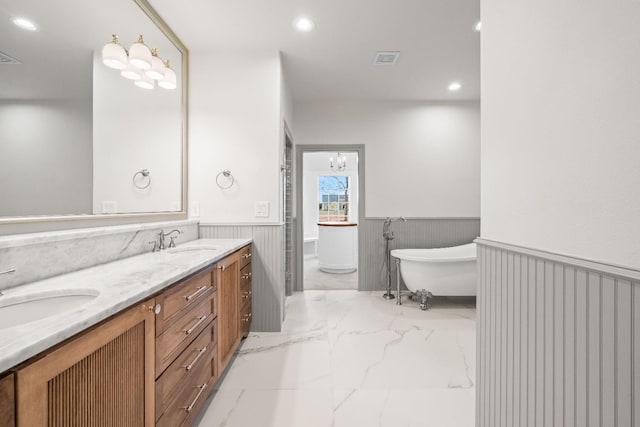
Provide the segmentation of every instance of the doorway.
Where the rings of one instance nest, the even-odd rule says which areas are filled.
[[[360,225],[364,218],[364,176],[363,172],[364,146],[359,145],[349,146],[326,145],[328,146],[296,146],[296,274],[296,291],[311,290],[359,290],[359,265]]]

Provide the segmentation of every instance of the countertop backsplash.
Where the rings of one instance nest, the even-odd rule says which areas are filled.
[[[198,220],[183,220],[104,227],[26,234],[0,237],[0,272],[15,268],[15,273],[0,275],[0,290],[36,281],[151,251],[153,246],[149,241],[157,241],[160,230],[167,232],[177,228],[183,231],[175,242],[179,244],[198,239]]]

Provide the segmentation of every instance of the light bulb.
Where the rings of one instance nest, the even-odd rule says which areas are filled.
[[[150,50],[144,43],[142,34],[140,35],[137,42],[132,45],[129,50],[129,63],[139,69],[143,70],[147,70],[151,68],[152,64],[152,55]]]
[[[294,26],[298,31],[303,32],[308,32],[312,31],[315,27],[315,26],[314,22],[310,19],[306,17],[300,17],[294,21]]]
[[[138,80],[135,81],[134,84],[139,87],[145,89],[149,90],[154,88],[155,86],[154,80],[146,76],[144,76]]]
[[[158,86],[163,88],[172,90],[177,88],[177,78],[175,73],[170,67],[169,61],[167,59],[166,63],[165,74],[163,79],[158,81]]]
[[[121,75],[126,78],[132,80],[138,80],[142,78],[144,74],[143,72],[132,65],[128,64],[126,68],[121,71]]]
[[[112,41],[104,45],[102,52],[102,60],[104,65],[111,68],[115,69],[122,70],[126,68],[128,64],[128,60],[126,51],[119,43],[117,35],[113,34],[112,37]]]
[[[152,67],[148,70],[145,71],[145,75],[150,78],[154,80],[162,80],[165,75],[165,66],[163,61],[158,57],[157,51],[154,47],[152,50]]]
[[[460,90],[462,86],[461,83],[457,82],[451,82],[448,88],[449,91],[456,91]]]
[[[37,26],[31,20],[21,17],[16,17],[12,19],[13,24],[21,28],[30,31],[35,31],[37,30]]]

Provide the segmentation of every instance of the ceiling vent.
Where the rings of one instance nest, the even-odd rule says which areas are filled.
[[[396,51],[386,51],[382,52],[377,52],[374,59],[374,65],[393,65],[397,62],[400,52]]]
[[[5,64],[21,64],[21,62],[7,54],[6,54],[1,51],[0,52],[0,65]]]

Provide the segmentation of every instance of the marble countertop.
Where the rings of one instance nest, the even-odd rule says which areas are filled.
[[[5,305],[8,301],[14,304],[24,301],[35,295],[43,297],[54,295],[97,295],[94,299],[77,308],[32,322],[7,328],[0,327],[0,373],[9,369],[97,323],[154,294],[181,279],[217,261],[249,243],[252,239],[198,239],[160,252],[143,254],[5,290],[0,298],[0,304]]]

